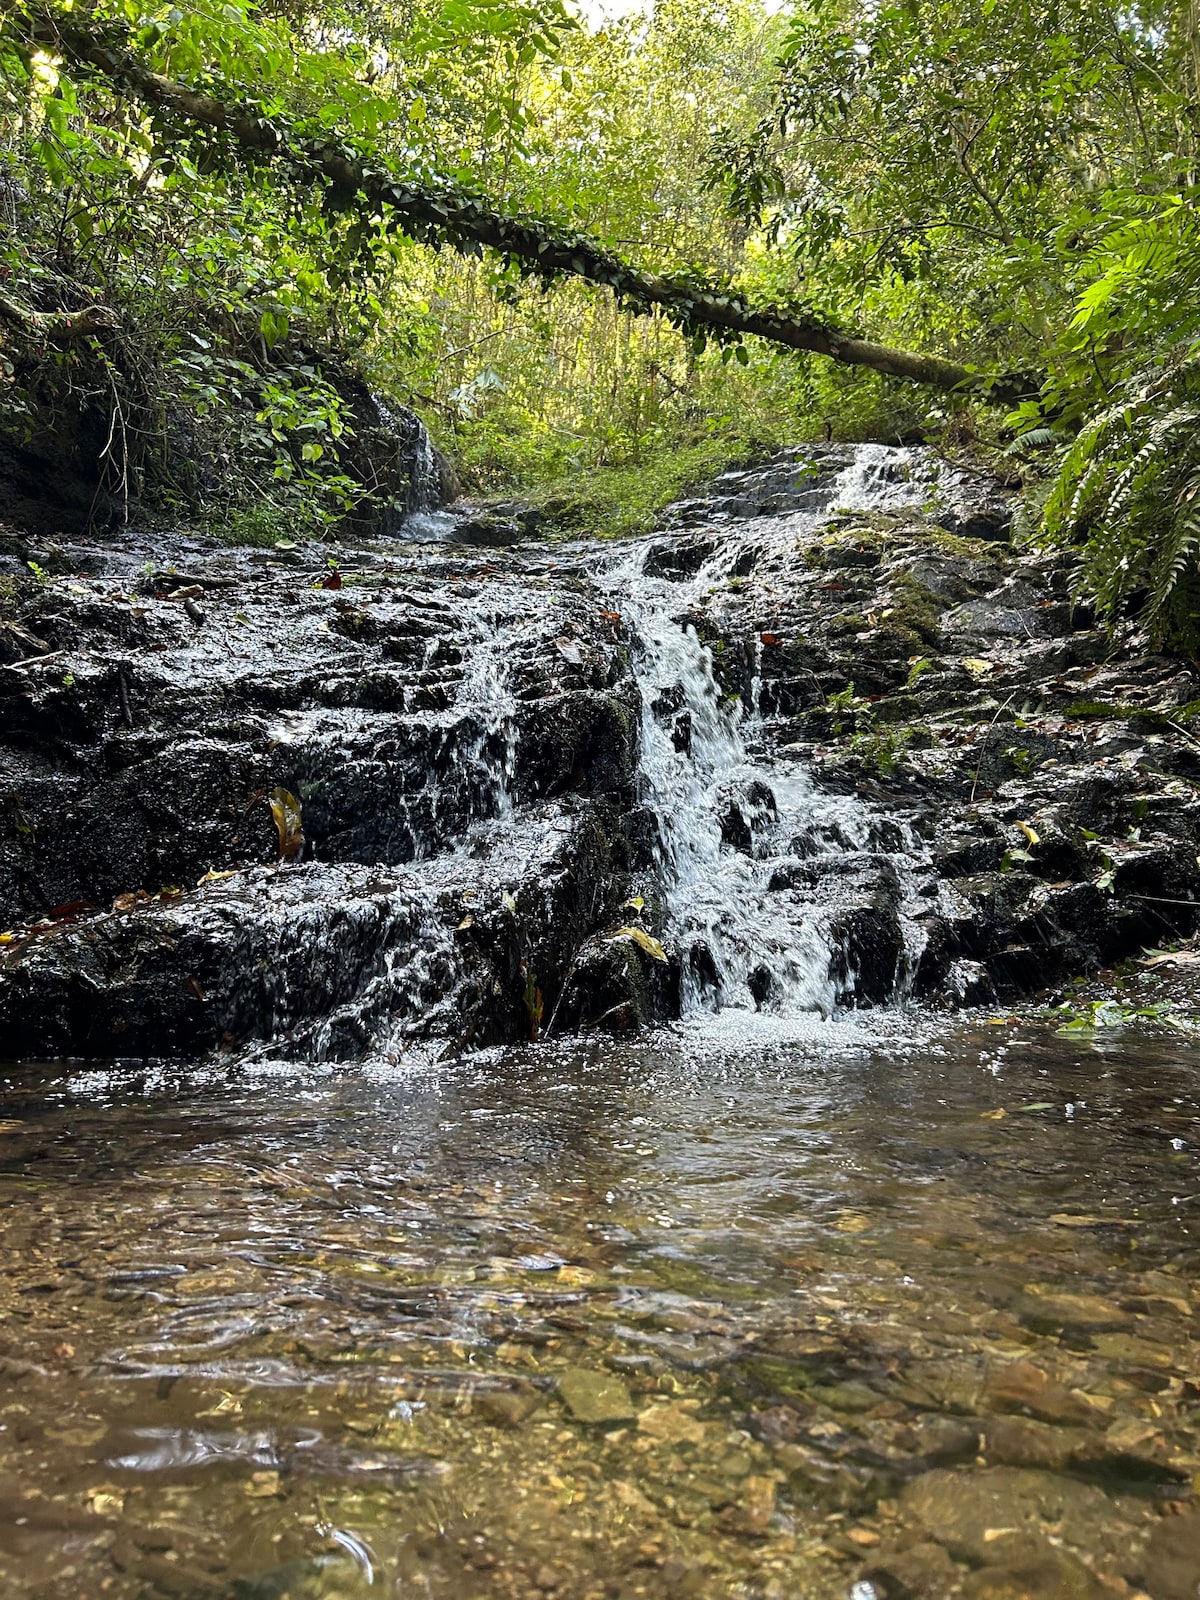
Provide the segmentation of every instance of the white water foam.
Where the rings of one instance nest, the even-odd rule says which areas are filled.
[[[848,866],[879,850],[880,815],[855,798],[816,791],[801,761],[750,755],[745,738],[758,718],[759,653],[755,659],[748,706],[725,699],[715,676],[712,652],[680,617],[699,606],[706,592],[728,579],[745,547],[771,544],[793,553],[798,539],[819,531],[838,510],[895,509],[920,505],[930,493],[932,475],[927,454],[903,448],[868,444],[857,448],[849,464],[802,510],[753,518],[726,532],[692,578],[679,582],[646,574],[647,544],[634,546],[600,579],[622,611],[641,642],[635,668],[642,692],[641,769],[646,799],[658,819],[657,855],[667,899],[666,929],[684,953],[684,1016],[717,1010],[766,1011],[778,1017],[831,1016],[853,985],[852,957],[833,926],[835,906],[774,888],[772,882],[807,856],[845,856]],[[910,928],[910,947],[895,974],[893,998],[902,1000],[915,963],[920,937]],[[742,835],[731,845],[730,826]]]

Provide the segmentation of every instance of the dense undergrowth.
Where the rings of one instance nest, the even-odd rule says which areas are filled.
[[[426,0],[297,8],[284,1],[175,9],[142,0],[90,0],[65,11],[37,2],[9,7],[0,28],[0,424],[12,458],[43,472],[95,478],[74,515],[102,524],[137,516],[201,521],[236,540],[338,535],[403,502],[405,484],[379,453],[387,424],[370,395],[415,408],[453,458],[468,493],[531,496],[548,526],[612,535],[646,528],[663,504],[722,467],[804,439],[902,439],[1009,448],[1012,469],[1055,481],[1039,536],[1079,547],[1078,588],[1112,624],[1194,649],[1199,532],[1195,357],[1200,328],[1200,231],[1197,224],[1200,43],[1194,6],[1163,0],[1134,7],[1077,0],[1037,13],[1015,0],[945,0],[919,9],[842,0],[775,14],[756,0],[663,0],[620,21],[587,27],[570,9],[523,0]],[[436,227],[405,230],[171,112],[146,106],[53,48],[55,15],[89,26],[162,74],[350,152],[356,161],[581,231],[641,269],[727,285],[757,302],[815,311],[832,326],[993,373],[1023,374],[1033,393],[1016,410],[938,393],[754,340],[687,338],[593,285],[472,247],[442,248]],[[37,315],[75,311],[95,301],[116,311],[121,326],[68,342],[47,334]],[[19,493],[0,512],[20,520]]]

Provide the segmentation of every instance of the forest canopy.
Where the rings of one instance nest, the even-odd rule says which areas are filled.
[[[688,474],[770,445],[813,437],[975,439],[1060,468],[1045,509],[1044,536],[1081,544],[1083,587],[1113,619],[1143,595],[1155,630],[1188,633],[1200,523],[1200,240],[1197,227],[1200,23],[1195,0],[1130,7],[1089,0],[1033,8],[1017,0],[878,5],[842,0],[770,11],[760,0],[671,0],[597,24],[558,0],[415,0],[406,4],[212,4],[190,7],[99,0],[73,6],[9,4],[0,23],[3,110],[0,251],[10,382],[1,401],[10,427],[39,404],[26,345],[40,334],[59,383],[106,385],[147,455],[162,447],[168,412],[182,406],[203,422],[244,477],[248,504],[331,525],[354,492],[335,362],[349,363],[392,400],[413,404],[453,453],[470,488],[512,490],[607,470],[588,506],[603,530],[606,493],[625,496],[619,526],[632,526]],[[97,328],[93,364],[55,346],[44,318],[92,305],[110,308],[121,322],[119,362]],[[804,354],[776,337],[782,324],[814,333]],[[853,363],[857,345],[910,360]],[[201,101],[229,113],[222,127],[193,113]]]

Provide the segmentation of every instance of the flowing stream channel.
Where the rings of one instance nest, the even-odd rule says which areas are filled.
[[[684,952],[684,1021],[641,1038],[558,1038],[419,1068],[375,1055],[356,1065],[251,1055],[169,1065],[23,1061],[0,1070],[0,1592],[14,1600],[353,1600],[370,1594],[437,1600],[891,1600],[1195,1600],[1200,1562],[1200,1342],[1197,1337],[1200,1081],[1187,1037],[1126,1033],[1068,1039],[1037,1019],[929,1017],[904,1002],[919,937],[905,921],[888,1008],[839,1010],[853,974],[824,893],[803,894],[797,867],[831,862],[905,886],[922,872],[919,844],[876,807],[823,792],[761,738],[756,662],[735,705],[717,689],[711,654],[681,621],[690,594],[735,575],[742,542],[773,538],[770,517],[743,528],[732,511],[726,537],[686,573],[656,571],[653,543],[604,559],[593,576],[641,639],[642,780],[656,823],[669,933]],[[788,517],[825,517],[839,504],[917,503],[930,491],[920,456],[869,447]],[[474,759],[495,829],[514,826],[508,693],[500,656],[478,656],[468,687],[492,708]]]

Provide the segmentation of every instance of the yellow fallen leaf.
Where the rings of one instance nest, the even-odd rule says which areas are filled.
[[[1017,826],[1031,844],[1036,846],[1040,841],[1040,837],[1033,827],[1029,823],[1022,821],[1018,821]]]
[[[638,911],[643,910],[645,902],[643,897],[636,896],[629,899],[623,903],[622,909],[631,909]]]
[[[295,859],[303,849],[304,839],[300,802],[291,791],[278,785],[270,793],[268,801],[277,830],[280,859],[284,861]]]
[[[0,944],[9,944],[17,941],[17,934],[12,931],[4,931],[0,933]]]
[[[237,875],[237,871],[233,869],[220,871],[209,869],[199,881],[199,886],[207,883],[219,881],[230,878]]]
[[[668,959],[664,948],[658,940],[641,928],[627,926],[617,929],[610,937],[610,941],[623,938],[630,939],[655,960],[664,962]]]
[[[1003,1119],[1007,1116],[1007,1112],[1003,1107],[989,1112],[981,1113],[981,1119],[986,1120],[999,1120]]]
[[[984,658],[971,657],[962,659],[962,665],[975,676],[986,676],[994,670],[994,663]]]
[[[124,1510],[126,1495],[120,1490],[110,1485],[87,1490],[85,1496],[90,1512],[99,1515],[120,1515]]]
[[[1019,1532],[1019,1529],[1012,1527],[1001,1527],[997,1528],[986,1528],[983,1535],[984,1542],[990,1543],[1000,1538]]]

